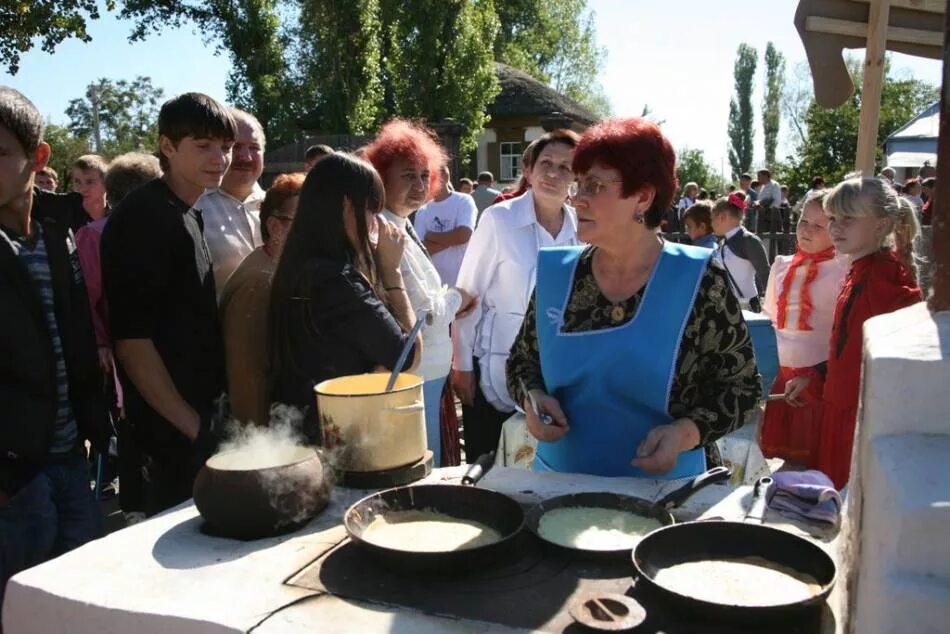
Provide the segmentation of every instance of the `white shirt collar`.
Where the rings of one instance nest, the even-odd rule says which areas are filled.
[[[205,194],[217,194],[223,196],[241,204],[255,203],[263,200],[266,193],[264,189],[256,182],[253,185],[252,190],[246,199],[242,200],[238,199],[234,196],[224,190],[220,187],[216,188],[210,188],[205,190]]]
[[[384,209],[382,213],[386,220],[394,224],[401,229],[405,229],[408,222],[408,218],[402,217],[393,212],[388,209]]]
[[[723,239],[728,240],[735,235],[741,231],[742,227],[740,224],[739,226],[735,227],[727,232],[725,234]]]
[[[535,205],[533,196],[533,192],[529,189],[525,194],[511,201],[511,210],[513,213],[513,224],[516,228],[525,227],[536,224],[540,227],[535,210]],[[564,220],[566,224],[575,235],[577,228],[577,221],[576,216],[571,207],[565,203],[561,206],[564,213]],[[561,233],[566,228],[562,225]]]

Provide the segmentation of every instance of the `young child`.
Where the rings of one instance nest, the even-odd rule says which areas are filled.
[[[684,217],[685,229],[693,245],[716,250],[719,244],[712,228],[712,214],[713,204],[707,200],[702,200],[690,206],[686,211]]]
[[[864,322],[871,317],[895,311],[923,300],[915,276],[913,240],[919,229],[911,202],[901,200],[894,189],[879,179],[858,177],[844,181],[831,190],[824,202],[824,208],[829,221],[829,231],[837,253],[849,256],[850,268],[836,305],[827,364],[818,364],[809,374],[794,378],[785,385],[786,401],[793,406],[803,405],[803,393],[812,381],[824,375],[824,409],[814,466],[828,475],[839,489],[848,483],[859,396]]]
[[[757,312],[759,308],[759,298],[765,291],[770,268],[766,252],[760,238],[741,225],[746,203],[744,196],[738,192],[733,192],[728,197],[719,199],[712,209],[712,228],[716,235],[725,240],[720,252],[722,262],[730,280],[734,292],[741,302]]]
[[[784,394],[787,381],[809,372],[812,367],[827,360],[836,299],[841,291],[848,268],[846,257],[836,255],[828,229],[828,222],[822,204],[826,192],[820,189],[806,197],[796,229],[797,251],[794,255],[778,256],[773,263],[763,304],[763,313],[774,322],[780,367],[778,378],[773,387],[773,393]],[[801,396],[802,406],[794,407],[778,400],[767,404],[761,436],[761,447],[766,457],[778,456],[796,465],[814,468],[822,414],[822,381],[815,379]]]

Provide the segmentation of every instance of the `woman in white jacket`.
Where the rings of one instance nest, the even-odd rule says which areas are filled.
[[[516,408],[507,390],[505,368],[511,347],[521,326],[534,286],[538,252],[542,247],[578,245],[576,213],[566,202],[573,175],[571,161],[579,136],[570,130],[556,130],[545,134],[536,141],[529,164],[522,166],[531,188],[520,197],[504,201],[485,210],[470,241],[460,269],[457,286],[480,299],[470,312],[456,321],[454,332],[453,386],[463,405],[463,422],[466,454],[470,460],[497,447],[502,424]]]
[[[462,291],[444,286],[436,269],[413,229],[408,217],[425,203],[438,185],[437,174],[448,158],[432,131],[418,124],[395,118],[384,125],[375,139],[365,150],[365,156],[379,172],[385,187],[385,208],[382,214],[389,221],[409,235],[400,268],[406,292],[418,319],[424,311],[431,319],[423,329],[423,353],[417,373],[426,381],[423,385],[428,446],[434,455],[435,467],[441,464],[440,401],[451,365],[452,349],[449,328],[458,311],[472,303],[470,296]]]

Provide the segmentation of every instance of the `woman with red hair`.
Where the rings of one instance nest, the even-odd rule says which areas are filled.
[[[423,330],[423,353],[418,372],[424,379],[424,393],[428,447],[433,453],[436,467],[441,464],[440,402],[451,364],[452,350],[449,327],[459,310],[472,304],[472,298],[462,290],[444,287],[438,272],[408,219],[435,193],[439,185],[438,174],[448,158],[432,131],[420,124],[402,119],[394,119],[383,125],[376,138],[364,150],[364,157],[373,164],[383,180],[386,206],[381,215],[408,236],[400,267],[403,281],[413,310],[418,317],[424,312],[433,319]],[[385,288],[387,292],[404,289]]]
[[[696,475],[706,469],[704,447],[743,424],[759,398],[761,387],[750,338],[739,305],[709,249],[665,242],[657,230],[677,188],[674,149],[656,125],[642,118],[604,120],[583,134],[572,161],[576,179],[571,192],[578,218],[578,237],[591,246],[543,249],[539,257],[536,289],[508,363],[508,388],[526,410],[528,430],[538,441],[535,469],[612,476],[678,478]],[[532,411],[522,385],[532,394],[552,423],[544,424]]]

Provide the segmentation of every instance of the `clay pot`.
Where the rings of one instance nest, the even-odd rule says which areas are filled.
[[[193,489],[194,502],[206,523],[202,530],[215,535],[240,539],[255,539],[293,531],[305,524],[328,504],[330,493],[320,458],[314,450],[304,447],[284,448],[265,457],[247,450],[225,451],[209,458],[198,474]]]

